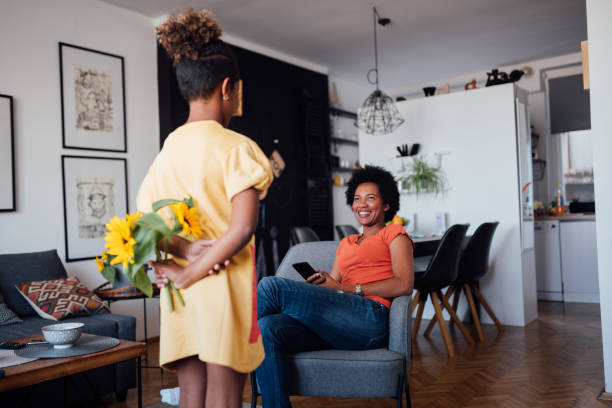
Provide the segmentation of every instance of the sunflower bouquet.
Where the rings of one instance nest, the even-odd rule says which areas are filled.
[[[101,257],[95,259],[98,269],[107,281],[114,284],[119,265],[122,265],[123,271],[132,284],[150,298],[153,293],[152,283],[145,270],[145,263],[154,257],[157,262],[167,262],[168,244],[173,235],[192,236],[199,239],[203,235],[199,220],[196,203],[193,198],[189,197],[183,200],[167,199],[154,202],[152,206],[153,212],[145,214],[139,212],[125,215],[125,218],[113,217],[106,225],[105,246],[106,250],[102,252]],[[173,294],[181,304],[185,304],[182,296],[171,280],[166,287],[169,310],[173,312]],[[170,227],[157,212],[168,205],[172,208],[171,225]],[[157,244],[163,240],[164,247],[163,256]]]

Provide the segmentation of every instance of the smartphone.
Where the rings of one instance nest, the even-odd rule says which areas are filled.
[[[12,350],[21,348],[25,347],[25,344],[13,342],[0,342],[0,349],[7,349]]]
[[[301,263],[296,263],[292,265],[293,267],[305,280],[314,274],[317,274],[317,271],[307,262],[299,262]]]

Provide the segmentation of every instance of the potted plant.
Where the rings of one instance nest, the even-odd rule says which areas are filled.
[[[438,194],[446,189],[446,179],[443,170],[439,167],[430,166],[423,157],[414,156],[405,174],[399,177],[400,190],[418,195],[421,193],[430,193]]]

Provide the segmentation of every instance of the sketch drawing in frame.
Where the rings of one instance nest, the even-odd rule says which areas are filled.
[[[127,152],[126,133],[124,75],[124,59],[120,56],[59,42],[62,115],[63,147],[67,148],[122,152]]]
[[[16,211],[15,176],[14,151],[14,137],[13,114],[13,100],[12,96],[0,94],[0,190],[0,212],[9,212]]]
[[[116,158],[74,156],[62,155],[62,167],[66,258],[67,262],[92,259],[99,254],[104,245],[105,225],[116,215],[122,217],[128,212],[127,177],[127,166],[126,159]]]

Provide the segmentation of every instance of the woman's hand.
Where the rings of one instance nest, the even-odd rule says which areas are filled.
[[[336,290],[340,290],[341,286],[339,282],[333,278],[330,274],[322,270],[317,270],[317,273],[309,277],[306,282],[315,284],[321,286]]]

